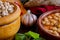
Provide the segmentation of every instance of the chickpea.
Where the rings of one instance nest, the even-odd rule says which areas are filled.
[[[8,6],[6,4],[5,8],[8,9]]]
[[[50,29],[50,26],[45,26],[44,28],[48,30]]]
[[[53,23],[57,23],[57,21],[56,20],[52,20]]]
[[[42,22],[43,24],[50,25],[50,22],[46,16]]]
[[[60,23],[60,18],[58,20]]]
[[[56,28],[59,23],[57,21],[57,24],[56,22],[54,26],[56,26]]]
[[[9,11],[11,13],[15,10],[11,9],[13,10]]]
[[[60,13],[55,13],[55,16],[59,17],[60,15]]]
[[[50,25],[50,22],[46,22],[46,25]]]
[[[57,31],[57,27],[53,27],[52,29],[53,31]]]
[[[5,8],[6,7],[2,6],[2,10],[5,10]]]
[[[48,30],[48,32],[53,33],[53,30]]]
[[[44,21],[41,22],[44,24],[46,24],[46,22]]]
[[[52,21],[51,25],[53,26],[54,24]]]
[[[5,1],[5,5],[4,3],[6,9],[8,9],[8,6],[6,2]]]
[[[5,4],[9,6],[10,5],[11,5],[9,2],[5,2]]]
[[[8,11],[6,10],[5,9],[6,15],[8,15]]]
[[[60,28],[60,24],[58,24],[57,27]]]
[[[15,6],[11,5],[9,6],[13,7]]]
[[[50,15],[53,17],[56,15],[52,14]]]
[[[53,19],[49,20],[51,21],[51,25],[53,25],[57,23],[57,21]]]
[[[52,30],[53,27],[51,25],[49,30]]]
[[[44,21],[48,22],[49,21],[47,17],[46,18],[45,16]]]
[[[60,34],[60,28],[58,28],[57,32],[59,32]]]
[[[2,15],[5,16],[7,15],[5,10],[4,12],[3,10]]]
[[[56,16],[54,16],[54,19],[56,20],[60,19]]]
[[[53,34],[57,36],[59,36],[59,33],[56,31],[54,31]]]
[[[50,19],[54,18],[53,17],[49,15],[48,18]]]

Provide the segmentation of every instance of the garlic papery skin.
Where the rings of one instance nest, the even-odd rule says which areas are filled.
[[[23,15],[21,19],[22,19],[22,24],[29,26],[33,25],[36,21],[37,20],[37,16],[33,14],[32,14],[30,10],[28,10],[26,14]]]

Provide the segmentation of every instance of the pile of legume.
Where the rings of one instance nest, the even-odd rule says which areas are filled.
[[[14,10],[14,5],[9,3],[10,2],[4,2],[0,1],[0,17],[6,16],[13,12]]]
[[[44,19],[43,17],[42,24],[43,24],[45,29],[48,29],[46,30],[52,34],[57,35],[55,36],[60,36],[60,13],[58,12],[54,13],[51,13],[53,14],[47,15]]]

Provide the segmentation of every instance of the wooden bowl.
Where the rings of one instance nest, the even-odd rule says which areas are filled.
[[[12,4],[16,7],[14,7],[14,12],[7,16],[1,17],[0,20],[0,25],[4,25],[10,23],[19,17],[21,13],[21,11],[18,5],[17,5],[13,3],[10,4]]]
[[[0,40],[2,39],[6,39],[15,35],[18,31],[20,27],[20,18],[19,16],[16,20],[11,23],[6,25],[0,26]]]
[[[56,36],[46,31],[45,27],[44,29],[42,22],[41,24],[43,18],[50,14],[54,13],[55,12],[60,12],[60,10],[51,10],[53,11],[49,11],[47,12],[42,14],[39,18],[37,22],[37,23],[39,27],[39,31],[40,35],[46,38],[46,39],[53,40],[60,40],[60,36]]]
[[[0,40],[4,40],[9,38],[15,35],[18,31],[20,27],[20,17],[21,11],[18,5],[16,5],[16,4],[9,2],[15,6],[14,8],[14,12],[7,16],[1,17],[0,20]]]

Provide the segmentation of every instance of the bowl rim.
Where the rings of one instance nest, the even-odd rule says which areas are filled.
[[[58,10],[54,10],[43,13],[38,19],[38,23],[37,21],[39,28],[40,28],[49,35],[59,38],[60,38],[60,36],[57,36],[52,34],[47,31],[46,30],[43,26],[43,24],[41,22],[44,17],[50,14],[52,14],[52,12],[59,11],[60,11],[60,9],[56,9]]]
[[[20,16],[21,12],[21,11],[20,7],[16,4],[12,2],[8,2],[14,5],[15,7],[13,8],[15,8],[14,12],[6,16],[0,18],[0,26],[3,25],[7,24],[13,21]],[[5,2],[4,0],[3,2]]]

